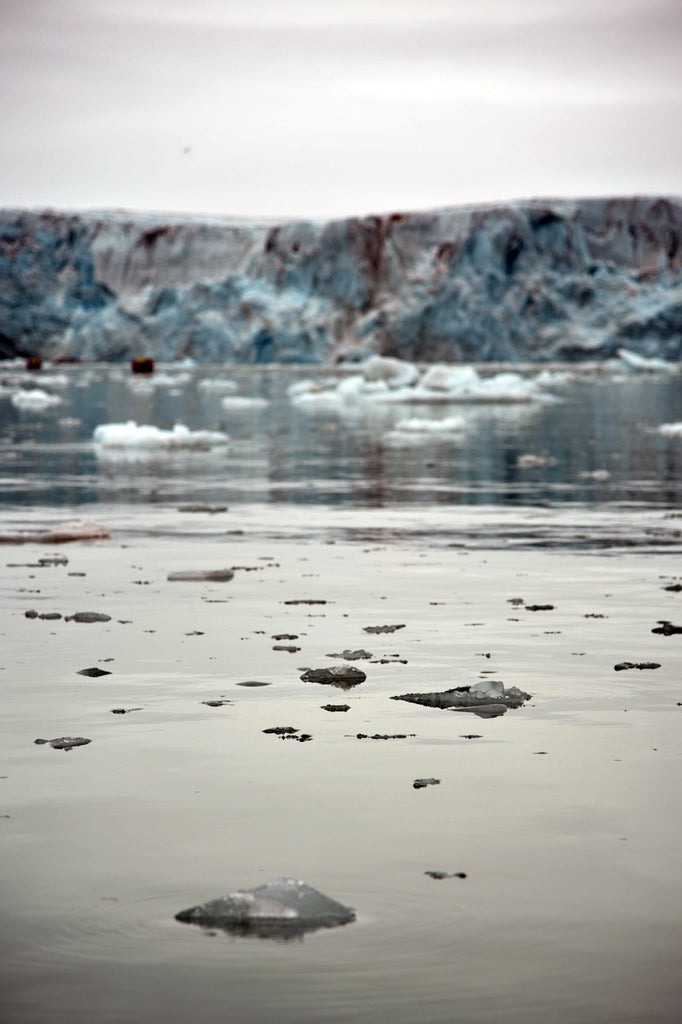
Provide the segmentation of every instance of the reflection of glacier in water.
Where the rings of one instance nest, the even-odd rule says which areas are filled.
[[[193,500],[228,503],[313,503],[355,507],[422,506],[426,504],[627,504],[673,507],[679,505],[682,456],[678,426],[682,404],[682,377],[648,366],[638,373],[623,362],[555,367],[430,366],[425,368],[377,358],[357,368],[166,366],[142,383],[122,366],[60,367],[59,373],[28,374],[15,364],[7,365],[1,379],[0,404],[4,506],[41,503],[54,505]],[[14,396],[38,389],[58,395],[60,402],[23,403]]]

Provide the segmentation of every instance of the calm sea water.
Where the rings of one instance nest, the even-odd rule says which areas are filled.
[[[378,1024],[678,1024],[682,906],[679,883],[680,639],[651,632],[660,619],[680,623],[680,581],[682,437],[661,435],[658,426],[682,420],[682,380],[676,376],[631,377],[602,367],[582,368],[545,386],[546,402],[297,408],[287,389],[304,378],[334,385],[352,372],[294,368],[164,367],[147,381],[121,367],[70,367],[29,375],[8,366],[0,375],[0,530],[8,535],[86,516],[110,528],[112,540],[62,545],[3,544],[0,754],[0,1020],[5,1024],[91,1023]],[[286,943],[209,934],[173,919],[185,907],[284,874],[296,876],[356,910],[356,923]],[[525,707],[489,721],[390,699],[404,692],[440,690],[486,678],[519,686],[534,696]],[[97,425],[127,422],[225,432],[229,442],[207,451],[101,450],[92,441]],[[300,681],[301,668],[327,666],[344,649],[370,648],[366,682],[347,692]],[[231,583],[169,583],[170,570],[235,566]],[[103,611],[110,621],[89,624],[25,617],[29,609],[45,612]],[[18,409],[10,395],[41,388],[62,400],[41,410]],[[262,730],[286,724],[313,735],[310,743],[285,742]],[[33,741],[70,734],[92,741],[67,753]],[[622,661],[658,663],[656,670],[613,670]],[[265,402],[222,405],[230,380],[233,395]],[[276,649],[279,634],[295,635],[295,652]],[[111,673],[98,679],[78,674],[93,665]],[[383,623],[401,627],[385,635],[365,631]],[[440,778],[438,786],[412,788],[422,776]],[[331,714],[323,705],[344,701],[349,711]],[[468,876],[434,880],[432,870]]]
[[[682,376],[629,376],[600,367],[584,368],[545,386],[546,402],[399,406],[368,402],[334,411],[298,409],[286,394],[289,384],[307,378],[332,385],[349,375],[302,368],[166,367],[149,378],[135,377],[125,367],[66,368],[32,375],[4,373],[5,387],[0,395],[0,508],[84,506],[94,515],[98,505],[134,506],[186,501],[280,505],[330,505],[340,508],[414,508],[437,505],[556,506],[568,505],[676,508],[682,489],[682,440],[655,433],[658,425],[682,419]],[[176,452],[144,455],[132,448],[116,457],[99,455],[91,438],[98,424],[130,421],[169,429],[180,422],[192,430],[224,430],[230,436],[229,446],[208,452]],[[60,403],[39,411],[15,409],[9,397],[17,385],[28,391],[38,387],[60,398]],[[453,416],[463,417],[464,427],[454,434],[418,431],[395,434],[394,425],[409,418],[439,422]],[[234,382],[237,397],[264,399],[263,406],[222,405],[221,382]]]

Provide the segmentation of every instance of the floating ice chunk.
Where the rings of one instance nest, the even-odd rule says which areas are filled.
[[[424,373],[419,382],[421,388],[437,391],[463,393],[470,389],[476,389],[481,383],[479,375],[473,367],[456,367],[439,364],[434,364]]]
[[[0,533],[0,543],[61,543],[80,540],[109,539],[110,534],[107,528],[91,520],[77,520],[63,523],[49,530],[19,533],[6,532]]]
[[[504,684],[500,681],[486,679],[478,682],[472,685],[469,690],[470,694],[476,697],[504,698],[505,693]]]
[[[438,419],[410,418],[398,421],[393,428],[395,432],[422,435],[456,434],[465,429],[466,425],[464,418],[460,416],[454,416]]]
[[[344,405],[344,399],[337,389],[318,386],[304,382],[310,386],[295,389],[289,389],[289,397],[294,406],[308,412],[338,412],[342,410]]]
[[[53,406],[61,403],[62,399],[58,396],[50,394],[42,389],[33,389],[31,390],[20,390],[11,395],[10,400],[15,407],[21,410],[39,412]]]
[[[456,687],[442,692],[420,693],[406,693],[392,698],[431,707],[452,711],[471,712],[482,717],[496,717],[505,713],[508,708],[519,708],[532,696],[515,686],[505,689],[503,684],[493,681],[484,680],[470,686]]]
[[[325,927],[333,927],[346,924],[356,920],[353,911],[294,878],[282,877],[253,889],[237,891],[180,912],[175,916],[178,921],[222,929],[238,934],[262,937],[288,937]]]
[[[390,388],[396,388],[415,384],[419,377],[419,371],[414,364],[390,357],[375,355],[365,361],[361,367],[363,379],[368,382],[382,381]]]
[[[102,424],[96,427],[93,434],[95,445],[101,450],[118,450],[169,451],[193,449],[208,449],[227,444],[229,437],[222,432],[200,431],[192,431],[184,424],[176,424],[172,430],[165,430],[152,425],[138,425],[134,420],[123,423]]]
[[[682,436],[682,422],[672,422],[670,423],[665,423],[656,428],[658,433],[664,436]]]
[[[540,400],[551,400],[549,396],[534,381],[513,373],[501,373],[488,378],[482,378],[473,367],[465,366],[454,367],[436,364],[428,369],[414,387],[399,388],[387,395],[385,400],[393,402],[420,402],[424,403],[453,402],[527,403]]]
[[[222,399],[221,404],[223,408],[229,411],[252,410],[259,410],[267,407],[269,403],[266,399],[256,396],[227,395]]]
[[[198,385],[199,390],[224,394],[231,394],[237,391],[238,387],[236,383],[228,379],[214,379],[208,378],[200,381]]]
[[[659,358],[647,358],[626,349],[619,349],[617,352],[619,359],[631,370],[635,372],[677,374],[679,367],[675,364]]]

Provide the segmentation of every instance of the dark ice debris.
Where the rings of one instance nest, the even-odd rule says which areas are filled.
[[[297,640],[299,635],[291,634],[284,633],[282,634],[277,634],[272,636],[272,640],[273,639],[277,641],[292,640]]]
[[[283,602],[286,605],[323,605],[328,603],[326,599],[290,599]]]
[[[672,592],[682,592],[682,583],[676,583],[674,584],[666,585],[661,589]]]
[[[302,649],[300,647],[293,645],[275,644],[272,649],[275,651],[282,651],[290,653],[295,653],[300,651]]]
[[[265,687],[271,685],[271,683],[262,681],[254,680],[240,681],[236,685],[244,687],[253,688]]]
[[[555,606],[551,604],[537,604],[535,605],[525,605],[526,610],[533,612],[540,611],[550,610],[554,610]]]
[[[360,739],[385,740],[398,739],[404,739],[413,737],[417,734],[378,734],[370,735],[361,733],[357,733],[355,738]]]
[[[373,634],[377,634],[392,633],[400,629],[405,628],[405,624],[397,624],[393,625],[384,625],[363,627],[364,631]]]
[[[657,669],[661,667],[660,663],[650,662],[633,663],[629,662],[623,662],[615,665],[614,668],[615,671],[620,671],[632,669],[646,670],[647,669]]]
[[[89,744],[92,740],[82,737],[62,737],[53,739],[45,739],[39,738],[34,741],[37,745],[48,744],[53,748],[67,751],[75,747]]]
[[[68,564],[68,557],[61,555],[54,555],[38,558],[38,566],[42,567],[63,566]]]
[[[188,570],[171,572],[167,576],[167,581],[204,581],[217,582],[230,581],[234,575],[232,569],[223,568],[225,569],[203,570]]]
[[[337,653],[328,653],[326,657],[337,658],[342,658],[349,661],[364,659],[369,659],[373,657],[372,653],[362,649],[353,650],[349,649],[345,649],[344,651]]]
[[[217,506],[197,504],[187,505],[178,507],[177,511],[183,513],[200,513],[215,514],[228,511],[228,506]]]
[[[469,740],[477,739],[478,738],[482,738],[482,734],[462,734],[462,738]]]
[[[389,656],[378,659],[372,660],[371,664],[408,664],[408,660],[401,658],[397,656]]]
[[[292,740],[303,743],[304,742],[311,741],[313,737],[311,734],[304,733],[298,734],[291,734],[287,733],[280,736],[279,738],[283,740]]]
[[[426,870],[424,874],[436,880],[441,880],[451,878],[456,878],[465,879],[467,876],[465,872],[459,872],[449,873],[442,871]]]
[[[64,621],[74,621],[80,623],[106,622],[111,621],[111,616],[103,613],[91,612],[77,612],[70,616],[66,616]]]
[[[355,912],[298,880],[282,877],[252,889],[235,891],[224,896],[180,912],[176,916],[176,920],[209,928],[219,928],[234,934],[246,937],[275,938],[285,939],[300,936],[309,931],[343,925],[355,921]]]
[[[350,706],[346,704],[342,704],[338,705],[329,704],[327,705],[321,706],[322,709],[331,712],[346,712],[350,710]]]
[[[142,710],[142,708],[114,708],[116,709],[111,709],[111,713],[116,714],[125,714],[136,711]]]
[[[666,620],[657,620],[660,624],[658,628],[653,628],[651,633],[667,636],[678,634],[682,634],[682,626],[677,626]]]
[[[514,686],[507,689],[498,681],[486,679],[470,686],[456,687],[442,692],[420,693],[409,693],[395,696],[390,699],[403,700],[425,706],[457,711],[469,711],[481,717],[496,717],[505,713],[508,708],[519,708],[532,696]]]
[[[333,685],[343,689],[347,689],[365,681],[366,674],[353,666],[342,664],[330,668],[308,669],[300,677],[302,681]]]
[[[33,609],[24,612],[26,618],[30,619],[53,620],[58,620],[62,619],[62,614],[58,612],[47,612],[39,613]]]
[[[263,732],[267,734],[284,735],[292,735],[299,732],[298,728],[287,726],[279,726],[275,727],[270,727],[263,730]]]
[[[413,788],[417,789],[424,788],[428,786],[440,784],[441,779],[431,778],[422,778],[414,780],[413,784]]]
[[[232,702],[228,700],[207,700],[200,703],[210,707],[220,707],[227,704],[231,704]]]
[[[95,678],[107,675],[112,674],[110,671],[101,669],[99,667],[95,666],[80,670],[76,673],[79,674],[90,677]]]

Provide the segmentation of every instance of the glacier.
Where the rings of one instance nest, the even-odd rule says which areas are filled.
[[[0,358],[37,356],[54,361],[124,361],[145,356],[163,362],[190,360],[196,363],[359,363],[373,356],[420,362],[533,362],[602,360],[624,350],[644,359],[681,360],[682,352],[682,201],[674,197],[637,197],[543,200],[318,221],[265,222],[222,218],[108,211],[0,210]],[[384,367],[377,378],[391,388],[398,383]]]

